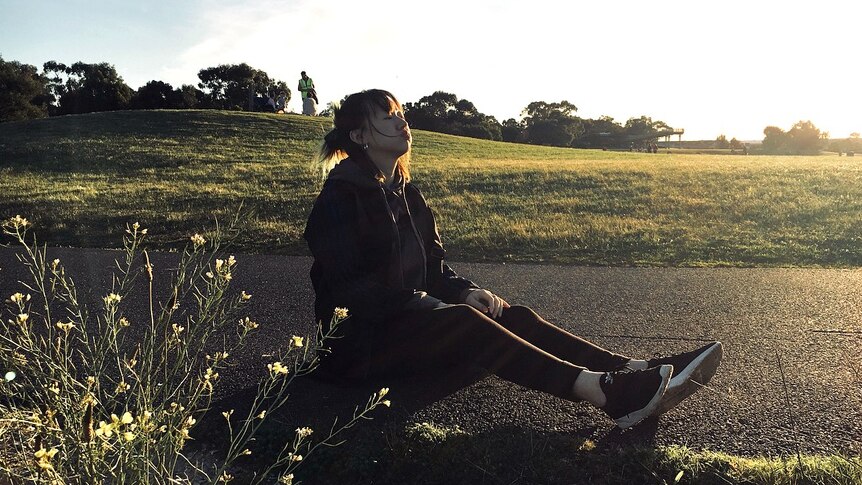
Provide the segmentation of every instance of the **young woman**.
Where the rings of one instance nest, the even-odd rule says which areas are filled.
[[[714,342],[694,351],[661,359],[639,360],[612,353],[551,324],[525,306],[512,306],[499,296],[458,275],[444,263],[444,251],[432,213],[418,189],[410,182],[409,159],[412,137],[398,100],[388,91],[370,90],[350,95],[335,113],[334,128],[326,135],[318,158],[325,166],[340,158],[340,162],[331,170],[311,212],[304,234],[314,258],[311,277],[316,296],[315,313],[318,321],[329,322],[336,307],[348,308],[351,316],[337,331],[341,338],[335,339],[321,365],[350,380],[383,375],[407,375],[461,365],[477,365],[503,379],[573,401],[585,400],[605,411],[621,428],[629,428],[651,414],[664,413],[708,381],[716,371],[722,352],[721,343]]]

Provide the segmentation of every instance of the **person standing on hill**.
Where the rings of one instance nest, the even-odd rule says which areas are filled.
[[[298,89],[301,94],[303,105],[303,109],[302,113],[305,115],[315,116],[316,114],[317,97],[313,80],[307,75],[305,71],[301,71],[301,79],[299,80]]]
[[[328,334],[332,317],[350,311],[350,317],[334,329],[336,337],[322,353],[321,368],[339,377],[360,382],[370,378],[414,377],[418,374],[442,375],[444,371],[466,372],[477,367],[519,385],[572,401],[587,401],[603,410],[621,428],[629,428],[649,416],[664,413],[707,383],[715,373],[722,356],[722,343],[715,341],[690,352],[642,361],[608,351],[547,321],[527,306],[511,305],[501,297],[456,274],[444,261],[445,253],[432,212],[418,188],[411,182],[409,164],[412,136],[399,101],[388,91],[374,89],[351,94],[334,113],[334,127],[324,138],[318,158],[324,168],[341,159],[329,173],[308,219],[304,235],[314,259],[310,274],[315,296],[315,316]]]

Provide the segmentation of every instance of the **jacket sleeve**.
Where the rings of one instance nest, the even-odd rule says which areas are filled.
[[[429,223],[429,231],[432,237],[430,243],[426,243],[426,247],[428,263],[429,289],[429,294],[447,303],[457,304],[464,303],[467,294],[467,290],[480,288],[470,280],[460,276],[445,263],[445,252],[432,211],[426,204],[425,209]]]
[[[384,319],[399,312],[414,295],[414,290],[393,288],[387,285],[368,262],[369,258],[360,251],[356,202],[351,196],[331,187],[323,190],[315,203],[307,224],[304,236],[316,261],[321,267],[326,286],[331,293],[331,301],[337,306],[345,307],[356,316],[375,320]]]

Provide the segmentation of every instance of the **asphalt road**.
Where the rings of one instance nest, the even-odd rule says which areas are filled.
[[[456,271],[505,297],[510,303],[527,304],[554,323],[610,349],[640,358],[697,348],[704,340],[722,340],[725,358],[713,382],[660,419],[652,420],[621,434],[601,412],[584,403],[572,403],[516,386],[491,376],[463,387],[450,376],[423,382],[391,383],[394,419],[435,422],[479,433],[515,427],[544,432],[576,433],[604,442],[641,442],[660,445],[673,444],[746,455],[775,455],[781,453],[861,453],[862,445],[862,271],[807,269],[704,269],[575,267],[546,265],[474,264],[450,263]],[[310,258],[261,255],[238,255],[233,288],[253,294],[247,313],[261,324],[260,331],[232,371],[223,374],[223,407],[252,390],[272,353],[284,348],[290,335],[313,333],[312,294],[308,277]],[[59,257],[80,288],[94,288],[91,297],[96,300],[107,292],[116,251],[49,248],[49,258]],[[307,381],[298,385],[295,414],[349,409],[370,389],[344,389],[329,382]],[[26,276],[24,267],[14,259],[15,249],[0,248],[0,297],[22,290],[17,281]],[[157,290],[166,288],[166,272],[176,260],[175,254],[151,254],[157,273]],[[143,310],[132,301],[132,312]]]

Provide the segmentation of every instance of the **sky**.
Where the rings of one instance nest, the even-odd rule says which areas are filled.
[[[363,89],[380,88],[391,91],[403,102],[413,102],[438,90],[472,101],[479,111],[502,120],[519,117],[531,101],[575,103],[582,118],[612,117],[619,122],[644,115],[684,130],[683,140],[714,139],[723,133],[728,139],[761,140],[765,126],[773,125],[788,130],[796,121],[809,120],[836,139],[862,131],[862,100],[858,68],[862,38],[857,34],[862,2],[837,1],[707,0],[603,1],[553,0],[254,0],[109,1],[105,0],[0,0],[0,57],[41,67],[45,61],[111,63],[133,90],[154,79],[175,85],[198,83],[197,71],[221,64],[245,62],[288,84],[294,93],[287,109],[301,112],[296,84],[303,69],[314,79],[322,105]]]

